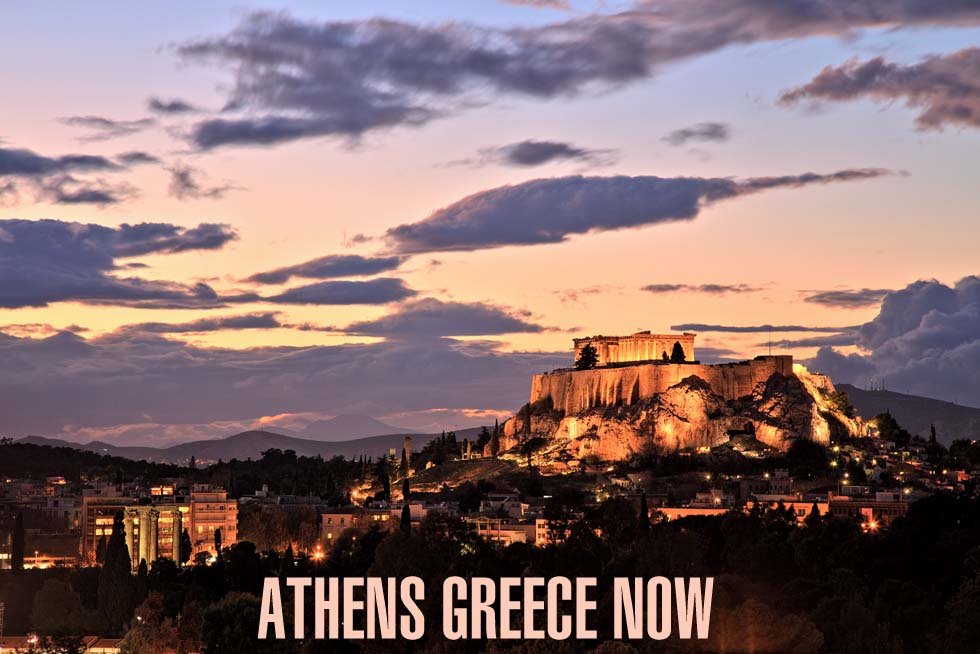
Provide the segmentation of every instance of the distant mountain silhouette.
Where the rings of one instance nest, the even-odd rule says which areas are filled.
[[[29,436],[19,440],[26,443],[74,448],[112,456],[165,463],[187,464],[191,456],[203,464],[221,460],[259,458],[262,452],[269,449],[293,450],[297,455],[330,457],[340,456],[351,458],[363,455],[376,458],[386,455],[393,449],[396,456],[400,456],[405,436],[410,435],[413,440],[413,450],[417,451],[439,434],[415,434],[411,433],[387,434],[341,441],[327,442],[293,437],[266,431],[247,431],[221,439],[193,441],[165,448],[118,446],[100,441],[80,443],[38,436]],[[457,439],[476,438],[480,428],[470,428],[457,431]]]
[[[404,433],[410,433],[411,430],[386,424],[372,417],[364,415],[340,415],[327,420],[321,420],[311,423],[296,434],[301,438],[319,441],[341,441],[377,436]]]
[[[404,434],[392,434],[335,442],[326,442],[296,438],[266,431],[247,431],[222,439],[194,441],[164,448],[117,446],[99,441],[79,443],[30,435],[21,441],[34,444],[70,447],[124,458],[170,463],[187,464],[191,456],[203,464],[219,460],[260,458],[263,451],[270,449],[294,450],[298,455],[332,457],[337,456],[354,457],[362,455],[376,458],[388,454],[393,447],[399,454],[403,445]],[[414,447],[421,447],[436,435],[412,434]]]
[[[935,424],[938,440],[947,445],[957,439],[980,438],[980,408],[969,407],[935,399],[884,390],[878,391],[863,390],[848,384],[838,384],[837,388],[846,392],[861,416],[869,418],[886,411],[890,412],[897,422],[913,434],[928,437],[931,425]]]

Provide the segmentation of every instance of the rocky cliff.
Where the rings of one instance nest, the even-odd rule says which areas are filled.
[[[786,450],[794,439],[806,439],[826,444],[838,436],[863,436],[866,428],[859,418],[849,417],[824,378],[810,375],[800,367],[795,374],[774,373],[754,386],[750,393],[736,399],[727,399],[715,392],[709,383],[694,374],[650,397],[628,404],[592,408],[569,414],[555,408],[545,399],[528,406],[504,424],[500,450],[520,450],[523,443],[539,438],[539,456],[545,460],[568,460],[594,456],[602,460],[619,460],[654,452],[661,453],[721,445],[736,436],[752,435],[763,444],[782,450]]]

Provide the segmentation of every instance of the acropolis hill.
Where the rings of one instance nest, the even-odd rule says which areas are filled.
[[[797,438],[826,443],[835,435],[862,436],[866,430],[863,422],[844,411],[836,401],[833,384],[828,377],[810,372],[787,355],[766,355],[743,361],[708,365],[696,360],[695,334],[656,334],[641,332],[626,336],[596,336],[574,340],[576,363],[588,345],[595,350],[595,366],[583,369],[567,368],[532,377],[529,404],[503,425],[502,449],[515,447],[535,436],[546,439],[548,458],[578,459],[590,455],[606,460],[617,460],[648,452],[719,446],[739,436],[782,450]]]

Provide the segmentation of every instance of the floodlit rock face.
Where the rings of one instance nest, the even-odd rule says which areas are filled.
[[[504,423],[500,450],[513,449],[531,438],[542,437],[548,442],[544,452],[548,457],[561,456],[579,459],[592,455],[602,460],[620,460],[649,453],[718,446],[738,435],[754,434],[757,441],[784,451],[797,438],[827,444],[833,437],[865,435],[863,421],[845,415],[828,398],[834,387],[826,390],[822,380],[810,379],[804,368],[799,374],[775,372],[757,383],[745,394],[736,398],[727,398],[705,380],[692,374],[662,391],[629,403],[613,403],[608,406],[590,406],[579,411],[563,412],[557,402],[551,411],[539,396],[540,413],[525,410]]]
[[[784,355],[759,357],[752,360],[734,363],[712,365],[693,363],[665,363],[659,362],[584,370],[564,370],[533,377],[530,398],[531,404],[550,397],[554,408],[572,414],[595,408],[619,405],[631,405],[663,393],[683,380],[693,376],[702,380],[716,393],[727,400],[733,400],[752,393],[757,385],[775,373],[793,375],[793,357]]]

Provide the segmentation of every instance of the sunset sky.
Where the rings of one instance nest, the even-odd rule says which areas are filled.
[[[980,4],[958,0],[662,0],[606,2],[512,0],[338,2],[15,3],[0,11],[0,434],[161,445],[259,427],[297,430],[312,421],[340,414],[366,414],[409,429],[432,430],[492,423],[525,402],[531,374],[571,363],[571,339],[576,336],[690,329],[704,362],[764,354],[768,342],[836,378],[980,406],[980,127]]]

